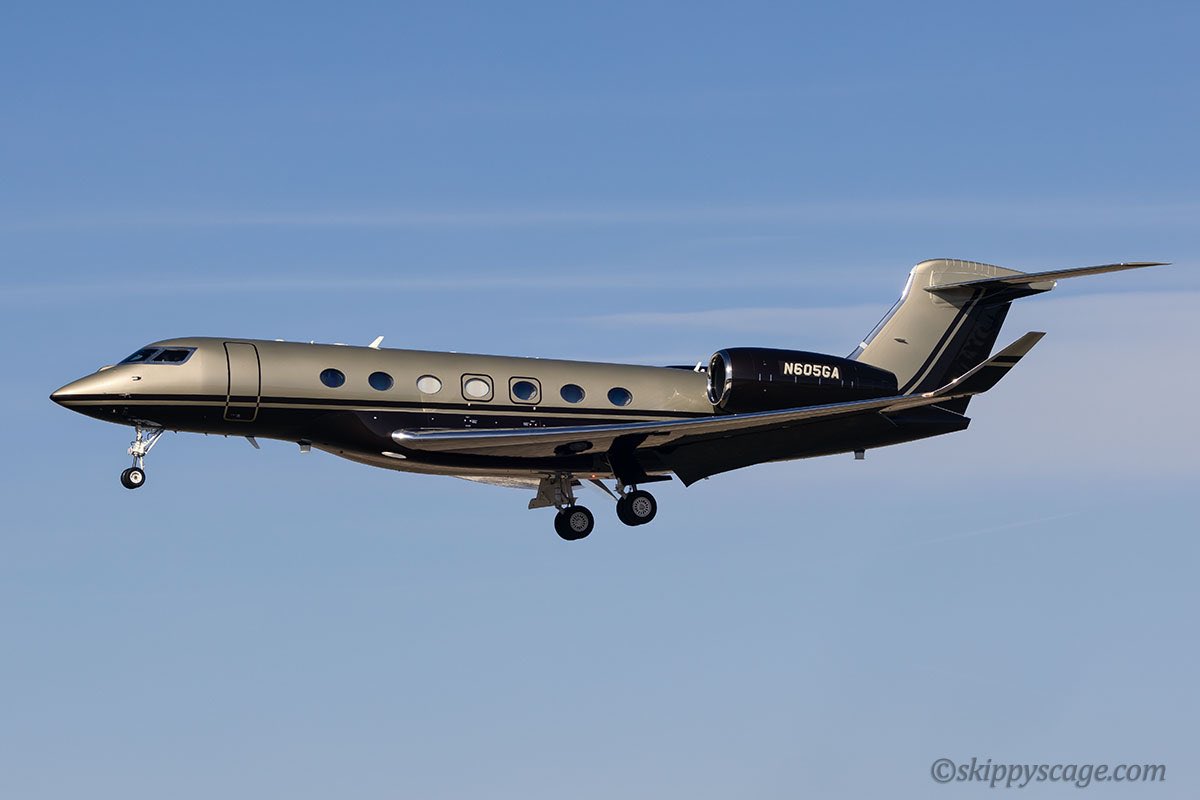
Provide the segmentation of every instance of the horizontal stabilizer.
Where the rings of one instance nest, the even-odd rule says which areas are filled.
[[[1047,283],[1063,279],[1156,266],[1167,265],[1167,262],[1130,262],[1122,263],[1029,273],[1023,273],[951,283],[940,284],[926,287],[926,291],[935,293],[949,290],[964,289],[996,289],[1042,283]]]
[[[932,392],[928,396],[969,396],[986,392],[993,387],[1045,336],[1045,332],[1029,332],[996,354],[968,371],[945,386]]]

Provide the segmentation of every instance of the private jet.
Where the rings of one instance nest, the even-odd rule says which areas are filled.
[[[620,522],[634,527],[654,520],[658,503],[645,486],[677,477],[685,486],[720,473],[762,463],[848,453],[861,460],[867,450],[965,430],[970,399],[991,389],[1045,334],[1030,331],[991,355],[1012,300],[1051,291],[1060,279],[1162,265],[1158,262],[1136,262],[1028,273],[971,261],[934,258],[913,267],[897,303],[848,356],[755,347],[730,347],[695,365],[661,367],[382,348],[382,337],[363,347],[220,337],[172,338],[148,344],[116,364],[63,386],[49,397],[59,405],[97,419],[133,427],[132,465],[120,474],[123,486],[134,490],[146,484],[145,459],[165,430],[211,434],[293,442],[304,452],[316,448],[368,466],[456,477],[531,490],[530,508],[555,508],[555,531],[566,541],[586,538],[594,528],[594,514],[577,500],[576,489],[588,481],[610,495]]]

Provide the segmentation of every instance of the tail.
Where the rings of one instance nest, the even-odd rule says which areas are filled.
[[[1013,300],[1053,290],[1058,279],[1158,265],[1161,262],[1126,263],[1033,273],[1026,273],[976,262],[938,258],[915,265],[899,301],[849,357],[895,373],[901,393],[922,393],[940,388],[988,358]],[[967,398],[955,402],[963,406],[955,411],[965,411]]]

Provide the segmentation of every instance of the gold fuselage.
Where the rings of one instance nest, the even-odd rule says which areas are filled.
[[[643,421],[714,415],[715,411],[707,396],[706,375],[689,369],[275,341],[197,337],[162,340],[146,347],[195,349],[184,363],[120,363],[69,384],[51,395],[55,401],[80,413],[121,424],[145,424],[177,431],[272,438],[309,444],[347,458],[393,469],[450,474],[527,474],[544,470],[548,465],[434,458],[398,453],[390,434],[398,430],[545,427]],[[603,461],[587,455],[574,468],[608,475]],[[470,395],[467,384],[473,377],[487,381],[492,391],[484,397]],[[345,376],[342,385],[326,386],[320,375],[330,368]],[[441,387],[435,392],[422,391],[417,382],[423,376],[434,376]],[[517,381],[531,382],[539,391],[531,398],[521,399]],[[563,386],[582,388],[583,397],[576,403],[564,399]],[[371,374],[384,373],[392,382],[385,390],[372,387]],[[631,400],[620,406],[609,399],[612,389],[625,389]]]

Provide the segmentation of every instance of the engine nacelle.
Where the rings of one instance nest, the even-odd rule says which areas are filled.
[[[708,368],[708,396],[713,405],[720,410],[732,413],[773,410],[867,399],[897,394],[898,388],[896,376],[891,372],[844,358],[808,352],[760,348],[730,348],[714,353]]]

